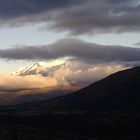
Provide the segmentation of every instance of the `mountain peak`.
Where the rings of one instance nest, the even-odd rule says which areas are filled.
[[[24,67],[20,68],[15,72],[12,73],[12,75],[19,76],[32,75],[36,75],[40,74],[44,76],[48,75],[47,74],[47,63],[43,62],[38,62],[28,67]]]
[[[38,62],[31,65],[27,67],[23,67],[19,68],[16,72],[11,73],[11,75],[18,76],[34,75],[38,75],[47,76],[48,74],[48,69],[50,68],[64,64],[66,62],[63,60],[54,60],[56,61],[51,61],[47,63],[45,62]]]

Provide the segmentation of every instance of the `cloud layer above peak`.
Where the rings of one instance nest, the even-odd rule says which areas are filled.
[[[60,58],[69,57],[77,60],[86,62],[87,63],[113,63],[135,63],[140,61],[140,48],[135,48],[120,46],[115,45],[117,46],[100,45],[98,44],[85,42],[80,40],[71,38],[66,38],[68,39],[63,39],[56,42],[52,44],[40,46],[20,46],[13,48],[6,49],[4,50],[0,50],[0,58],[3,58],[11,60],[42,60],[48,60]]]
[[[115,1],[116,0],[85,0],[87,1],[81,0],[26,0],[0,0],[0,24],[3,25],[14,26],[28,24],[40,23],[49,24],[49,28],[56,30],[68,31],[72,34],[78,34],[108,32],[121,32],[140,31],[140,26],[139,28],[140,20],[140,15],[139,17],[140,9],[140,5],[139,0],[122,0],[124,1],[119,0]]]

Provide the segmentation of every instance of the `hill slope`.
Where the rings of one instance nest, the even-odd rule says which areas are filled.
[[[25,134],[31,138],[39,140],[42,138],[46,139],[51,138],[49,139],[80,140],[89,140],[93,139],[102,140],[129,140],[140,139],[140,132],[139,134],[140,126],[140,67],[136,67],[136,68],[125,70],[114,74],[83,89],[72,94],[45,101],[35,102],[13,106],[5,107],[1,108],[0,115],[0,121],[1,125],[0,130],[0,138],[2,139],[6,131],[8,136],[13,137],[13,133],[16,140],[18,136],[19,137],[24,138]],[[11,138],[7,139],[10,140]]]
[[[140,67],[135,67],[135,68],[124,70],[111,75],[104,79],[94,83],[87,87],[81,90],[66,96],[60,97],[47,101],[43,101],[34,103],[19,105],[18,108],[22,110],[27,110],[38,111],[36,110],[43,111],[72,111],[91,111],[104,110],[125,109],[134,108],[136,109],[139,104],[140,98]]]

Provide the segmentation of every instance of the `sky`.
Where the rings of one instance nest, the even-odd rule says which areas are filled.
[[[87,85],[110,74],[120,70],[140,65],[140,15],[139,17],[140,9],[140,0],[87,0],[19,0],[0,0],[0,66],[1,80],[0,87],[4,89],[13,87],[12,82],[20,83],[17,88],[22,88],[23,83],[20,81],[24,81],[33,87],[40,85],[46,86],[45,82],[52,86],[65,85]],[[54,70],[54,66],[48,71],[53,71],[45,79],[39,75],[29,75],[22,77],[11,77],[10,73],[15,71],[21,67],[28,66],[41,61],[48,63],[54,63],[54,60],[65,60],[65,63],[60,65]],[[9,85],[8,83],[3,81],[9,81]],[[29,81],[29,78],[34,80]],[[5,86],[6,83],[9,87]],[[40,80],[40,83],[36,82]],[[26,83],[24,87],[26,89]]]

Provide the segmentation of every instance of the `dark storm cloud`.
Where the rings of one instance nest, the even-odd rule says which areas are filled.
[[[11,18],[23,16],[29,16],[27,15],[42,13],[46,11],[46,12],[52,10],[59,9],[67,7],[71,7],[70,6],[77,3],[77,0],[0,0],[0,17],[3,18]]]
[[[76,34],[91,33],[110,32],[120,32],[118,33],[129,31],[139,31],[140,29],[140,25],[139,27],[140,21],[140,15],[139,17],[140,9],[140,5],[135,3],[135,1],[131,2],[130,1],[118,2],[103,0],[99,0],[98,2],[96,1],[90,1],[84,4],[84,7],[80,6],[76,8],[70,9],[68,13],[61,13],[61,20],[57,19],[52,27],[58,29],[69,30],[71,34]]]
[[[3,25],[13,26],[22,25],[29,23],[31,24],[36,23],[45,23],[43,24],[49,23],[49,28],[56,30],[61,30],[68,31],[72,34],[96,33],[105,32],[121,32],[136,31],[140,31],[140,15],[139,17],[140,9],[140,4],[139,0],[85,0],[87,1],[81,0],[11,0],[0,0],[0,24]]]
[[[22,46],[8,49],[4,50],[0,50],[0,58],[5,58],[11,60],[17,60],[24,59],[28,60],[28,59],[32,60],[37,59],[53,59],[65,57],[73,57],[82,61],[102,63],[111,62],[133,62],[140,61],[140,48],[135,48],[119,46],[107,46],[90,43],[82,41],[76,39],[68,38],[69,39],[64,39],[56,42],[50,45],[38,46]]]

